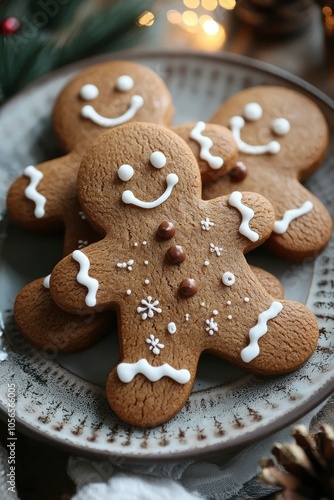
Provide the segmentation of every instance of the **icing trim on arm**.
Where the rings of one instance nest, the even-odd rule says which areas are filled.
[[[283,305],[279,302],[273,301],[269,309],[259,314],[257,324],[249,330],[249,336],[250,342],[248,346],[244,348],[241,352],[241,356],[242,360],[246,363],[250,362],[258,356],[260,352],[258,341],[261,337],[267,333],[268,329],[267,323],[270,319],[274,319],[281,311],[283,309]]]
[[[301,207],[293,209],[287,210],[284,214],[282,219],[278,221],[275,221],[273,231],[277,234],[283,234],[287,231],[290,224],[293,220],[297,218],[310,212],[313,208],[313,204],[310,200],[306,200]]]
[[[41,218],[45,216],[45,211],[46,197],[39,193],[36,188],[43,177],[43,173],[34,167],[35,166],[29,165],[24,170],[24,175],[30,178],[30,182],[26,189],[25,189],[24,193],[27,198],[31,200],[35,203],[35,207],[34,214],[36,218]]]
[[[230,196],[228,201],[231,206],[237,208],[242,216],[242,220],[241,224],[239,228],[239,232],[250,240],[250,241],[255,242],[259,240],[259,234],[251,229],[250,230],[249,224],[250,220],[254,217],[254,211],[249,207],[242,203],[242,194],[238,191],[234,191]]]
[[[206,161],[212,169],[217,170],[223,166],[224,162],[222,158],[218,156],[214,156],[210,153],[210,149],[213,145],[213,141],[208,137],[201,134],[205,130],[206,124],[202,121],[198,121],[195,126],[190,133],[190,138],[198,142],[201,148],[200,151],[200,158]]]
[[[92,307],[96,305],[96,294],[99,286],[99,282],[94,278],[90,277],[88,273],[90,266],[90,262],[87,256],[83,252],[79,250],[75,250],[72,254],[73,259],[80,264],[80,269],[77,275],[77,282],[87,287],[88,291],[85,298],[85,302],[88,307]]]
[[[132,96],[130,101],[130,105],[127,111],[123,114],[117,117],[113,118],[109,118],[97,113],[95,109],[90,105],[86,105],[82,107],[81,111],[81,115],[85,118],[89,119],[94,123],[102,127],[112,127],[120,125],[134,118],[137,111],[143,106],[144,102],[143,98],[139,95]]]
[[[120,380],[124,383],[130,383],[137,374],[143,374],[150,382],[155,382],[166,376],[181,384],[186,384],[191,378],[190,372],[186,369],[176,369],[166,362],[160,366],[153,366],[145,359],[143,358],[134,363],[120,363],[117,367],[117,373]]]

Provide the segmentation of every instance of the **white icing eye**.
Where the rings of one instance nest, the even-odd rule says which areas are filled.
[[[235,282],[235,277],[233,273],[229,272],[225,272],[222,276],[222,281],[224,285],[228,286],[232,286]]]
[[[283,118],[278,118],[274,120],[273,121],[271,125],[272,131],[277,135],[281,136],[285,135],[290,131],[291,127],[289,121]]]
[[[248,120],[249,121],[255,121],[259,120],[262,116],[263,112],[261,106],[257,103],[249,103],[244,107],[243,114],[244,118]]]
[[[120,166],[118,170],[118,176],[121,180],[125,182],[131,179],[134,174],[134,170],[132,166],[127,164],[124,164]]]
[[[126,92],[132,89],[134,85],[134,81],[133,80],[130,76],[126,75],[123,75],[119,77],[116,82],[116,89],[123,92]]]
[[[95,85],[91,84],[87,84],[83,86],[82,85],[80,92],[80,97],[85,100],[92,100],[98,97],[99,93],[99,90]]]
[[[154,168],[160,169],[164,167],[167,161],[165,156],[162,152],[158,151],[156,151],[152,153],[150,157],[150,162]]]

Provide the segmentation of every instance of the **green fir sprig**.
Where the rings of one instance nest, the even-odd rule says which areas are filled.
[[[154,0],[120,0],[104,2],[99,6],[99,2],[93,2],[85,0],[20,0],[3,0],[0,4],[0,22],[10,17],[14,17],[21,23],[17,33],[8,35],[0,34],[0,103],[15,93],[31,81],[44,74],[63,65],[100,53],[128,48],[137,44],[139,37],[147,35],[151,28],[139,26],[137,20],[142,13],[152,7]]]

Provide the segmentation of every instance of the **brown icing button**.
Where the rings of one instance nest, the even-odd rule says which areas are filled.
[[[183,247],[179,245],[174,245],[167,250],[166,254],[169,260],[172,264],[178,264],[183,262],[186,258],[186,253]]]
[[[228,173],[232,182],[240,182],[246,178],[247,174],[247,168],[245,164],[240,161],[236,163],[236,164]]]
[[[198,291],[198,287],[196,281],[191,278],[187,278],[183,280],[182,281],[179,286],[179,293],[186,297],[191,297],[195,295]]]
[[[158,236],[164,239],[170,239],[174,237],[176,232],[175,227],[173,223],[169,221],[163,221],[159,226],[157,232]]]

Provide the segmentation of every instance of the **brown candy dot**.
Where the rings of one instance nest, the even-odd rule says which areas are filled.
[[[158,236],[164,239],[170,239],[174,237],[176,232],[175,227],[173,223],[169,221],[163,221],[159,226],[157,232]]]
[[[183,262],[186,258],[186,253],[183,247],[179,245],[174,245],[168,249],[166,253],[169,260],[172,264],[178,264]]]
[[[247,174],[247,168],[245,164],[240,161],[236,163],[236,164],[228,173],[232,182],[240,182],[246,178]]]
[[[179,290],[180,294],[186,297],[191,297],[195,295],[198,291],[198,286],[195,280],[191,278],[187,278],[183,280],[182,281],[179,286]]]

